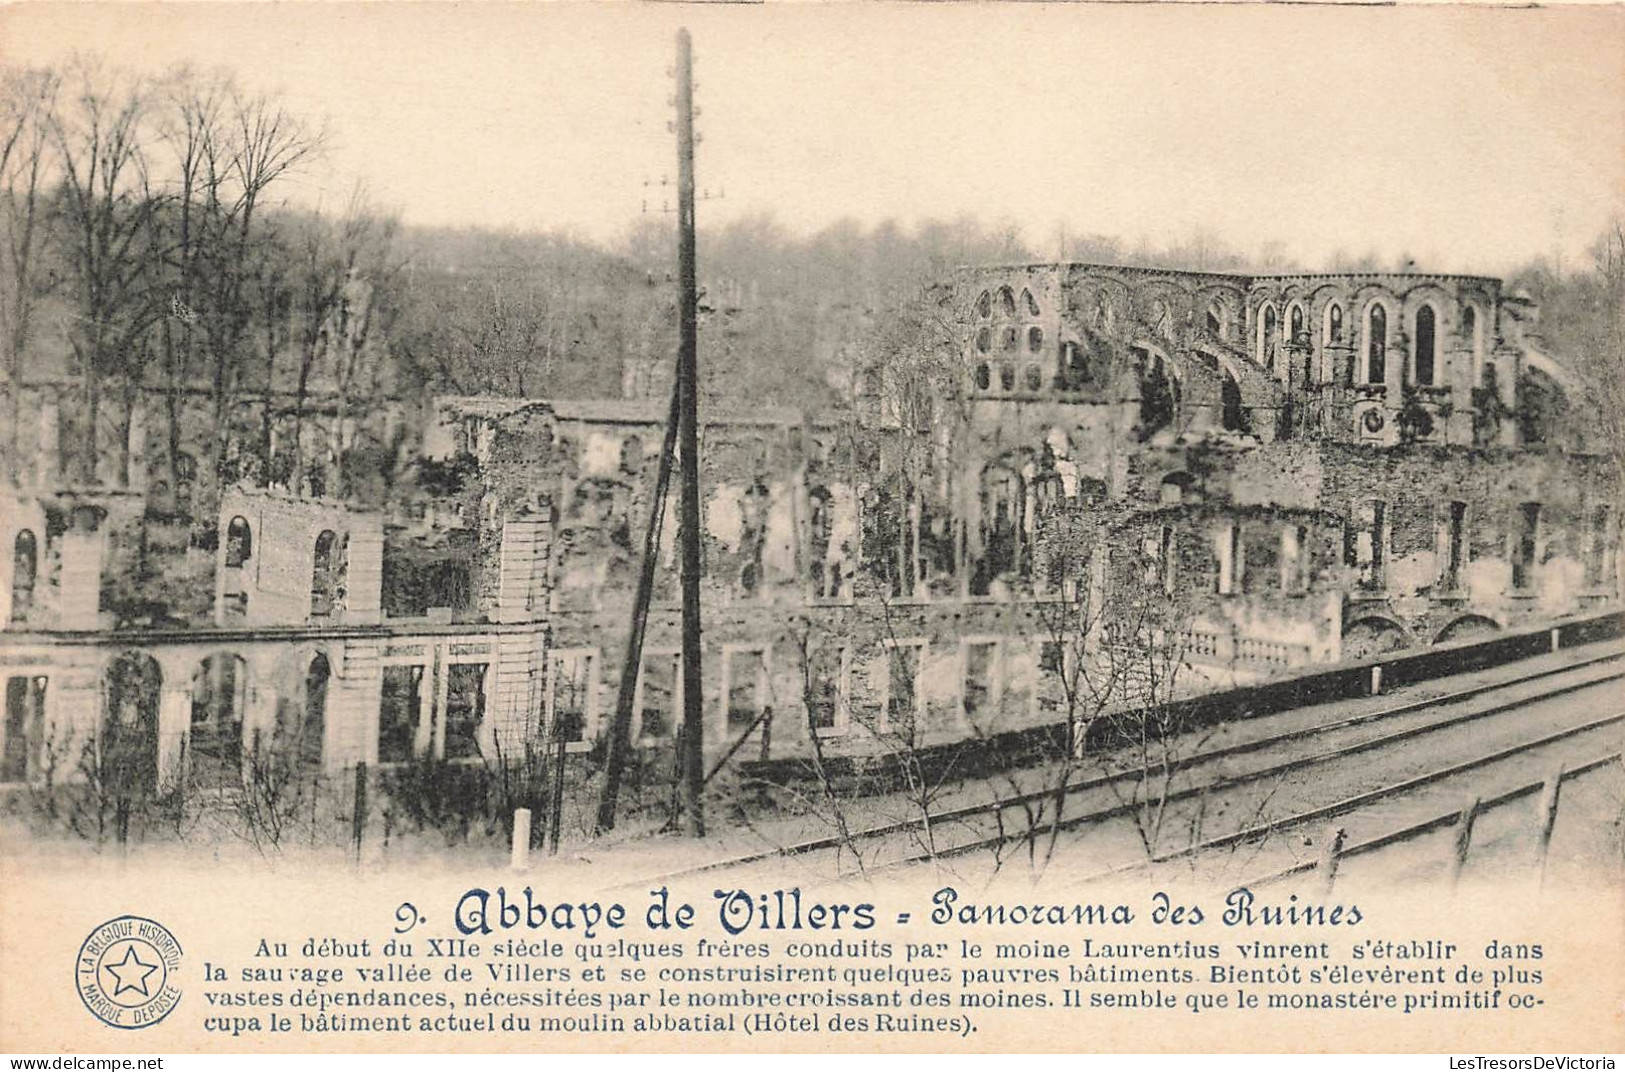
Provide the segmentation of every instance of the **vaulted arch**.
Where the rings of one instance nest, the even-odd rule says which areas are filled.
[[[1342,657],[1347,660],[1364,660],[1409,647],[1409,635],[1402,625],[1392,619],[1378,616],[1369,616],[1359,619],[1344,628],[1342,643]]]
[[[112,658],[103,674],[101,703],[102,713],[96,752],[100,779],[114,798],[126,800],[156,790],[158,770],[159,708],[163,674],[156,660],[143,652],[124,652]]]
[[[1032,467],[1029,451],[1017,450],[1007,452],[983,465],[978,480],[980,525],[977,533],[980,552],[971,580],[972,594],[988,595],[994,580],[1026,579],[1030,574],[1032,554],[1033,515],[1029,477]]]
[[[1307,310],[1303,300],[1293,300],[1287,308],[1287,331],[1286,338],[1292,345],[1305,346],[1309,343],[1307,324]]]
[[[1390,334],[1391,309],[1385,301],[1378,299],[1368,303],[1365,309],[1362,332],[1363,342],[1359,363],[1358,382],[1363,384],[1378,385],[1386,383]]]
[[[1255,359],[1258,364],[1271,372],[1275,372],[1275,359],[1279,341],[1279,314],[1274,303],[1267,300],[1258,310],[1255,343]]]
[[[313,549],[311,595],[311,616],[326,617],[339,613],[343,608],[347,582],[347,539],[331,530],[323,530],[316,538]]]
[[[1494,620],[1483,615],[1469,614],[1455,619],[1437,634],[1432,643],[1440,644],[1491,635],[1500,631],[1502,627]]]
[[[204,658],[193,675],[189,730],[186,742],[188,771],[195,783],[205,787],[233,787],[241,783],[244,745],[244,727],[248,690],[248,668],[245,659],[233,653],[220,652]]]
[[[1413,314],[1411,338],[1411,368],[1413,382],[1419,386],[1428,387],[1437,386],[1439,379],[1439,357],[1437,341],[1438,315],[1433,305],[1425,303],[1418,306]]]

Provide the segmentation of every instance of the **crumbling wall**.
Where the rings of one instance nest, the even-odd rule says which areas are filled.
[[[1577,612],[1589,603],[1593,591],[1584,582],[1589,507],[1614,501],[1610,475],[1604,459],[1525,450],[1421,447],[1373,451],[1327,445],[1324,452],[1325,479],[1320,493],[1328,509],[1349,511],[1355,503],[1376,498],[1388,504],[1390,560],[1384,590],[1362,599],[1368,613],[1383,613],[1400,621],[1420,643],[1430,641],[1458,618],[1476,615],[1507,628],[1531,619]],[[1466,503],[1464,581],[1459,592],[1441,588],[1443,546],[1442,521],[1451,502]],[[1526,583],[1516,588],[1513,576],[1522,507],[1526,503],[1540,504],[1534,552]]]
[[[284,493],[230,489],[221,496],[220,540],[216,550],[216,619],[218,624],[269,625],[303,624],[312,618],[317,542],[324,532],[332,533],[333,590],[331,612],[324,617],[355,624],[381,621],[383,531],[381,516],[353,511],[343,503],[292,497]],[[249,541],[234,548],[233,523],[240,518],[246,525]],[[246,559],[236,564],[242,545],[248,548]]]

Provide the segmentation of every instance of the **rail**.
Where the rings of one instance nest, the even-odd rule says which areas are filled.
[[[1338,747],[1291,758],[1234,775],[1222,776],[1166,794],[1166,804],[1358,755],[1625,677],[1625,670],[1585,677],[1527,696],[1460,713]],[[1388,706],[1327,723],[1314,723],[1208,750],[1183,759],[1185,769],[1427,709],[1462,702],[1543,679],[1620,661],[1625,653],[1615,649],[1499,681],[1481,683],[1435,696]],[[913,831],[922,820],[911,818],[701,863],[665,873],[657,881],[823,852],[839,852]],[[1143,779],[1165,769],[1165,764],[1151,763],[931,814],[933,828],[962,823],[1041,801],[1056,801],[1116,783]],[[871,871],[978,851],[1126,814],[1141,806],[1138,801],[1121,802],[1042,823],[1019,833],[1000,832],[869,865]],[[1509,754],[1625,719],[1625,715],[1616,715],[1553,734],[1539,742],[1527,742],[1503,752]],[[1275,829],[1359,805],[1362,798],[1354,798],[1270,825]],[[1106,872],[1115,874],[1216,845],[1206,843]],[[1264,832],[1252,827],[1219,840],[1244,840]],[[1446,777],[1460,769],[1437,772],[1411,781],[1417,784]],[[1375,797],[1403,790],[1392,785],[1365,795]],[[1491,763],[1503,756],[1480,758],[1470,766]]]

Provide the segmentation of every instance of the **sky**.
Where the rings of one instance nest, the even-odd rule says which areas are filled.
[[[1200,230],[1246,253],[1278,241],[1287,255],[1314,266],[1337,252],[1414,258],[1422,270],[1499,272],[1538,256],[1578,258],[1611,217],[1625,212],[1625,9],[1321,8],[1298,5],[1081,4],[437,5],[312,3],[308,4],[26,4],[0,9],[0,54],[9,62],[57,63],[78,50],[153,71],[176,63],[229,68],[248,86],[281,93],[296,111],[325,123],[330,147],[321,164],[300,176],[297,199],[343,201],[357,181],[409,223],[563,231],[614,244],[663,193],[643,184],[675,177],[671,70],[676,28],[691,29],[696,57],[700,185],[726,196],[700,205],[701,225],[768,213],[799,234],[838,222],[970,217],[1018,229],[1040,250],[1054,249],[1060,235],[1100,233],[1165,245]]]

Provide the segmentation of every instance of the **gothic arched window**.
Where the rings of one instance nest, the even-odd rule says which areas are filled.
[[[326,617],[342,608],[346,567],[343,541],[331,530],[323,530],[317,537],[314,545],[311,596],[311,615],[317,617]]]
[[[1364,373],[1363,382],[1367,384],[1382,384],[1386,382],[1386,353],[1388,337],[1386,308],[1378,302],[1370,307],[1366,335]]]
[[[225,536],[226,541],[225,564],[227,568],[242,568],[252,556],[253,550],[252,532],[247,520],[240,516],[232,518],[228,524]]]
[[[1422,386],[1434,386],[1436,382],[1436,319],[1432,306],[1424,305],[1417,310],[1415,321],[1414,360],[1414,372],[1416,383]]]

